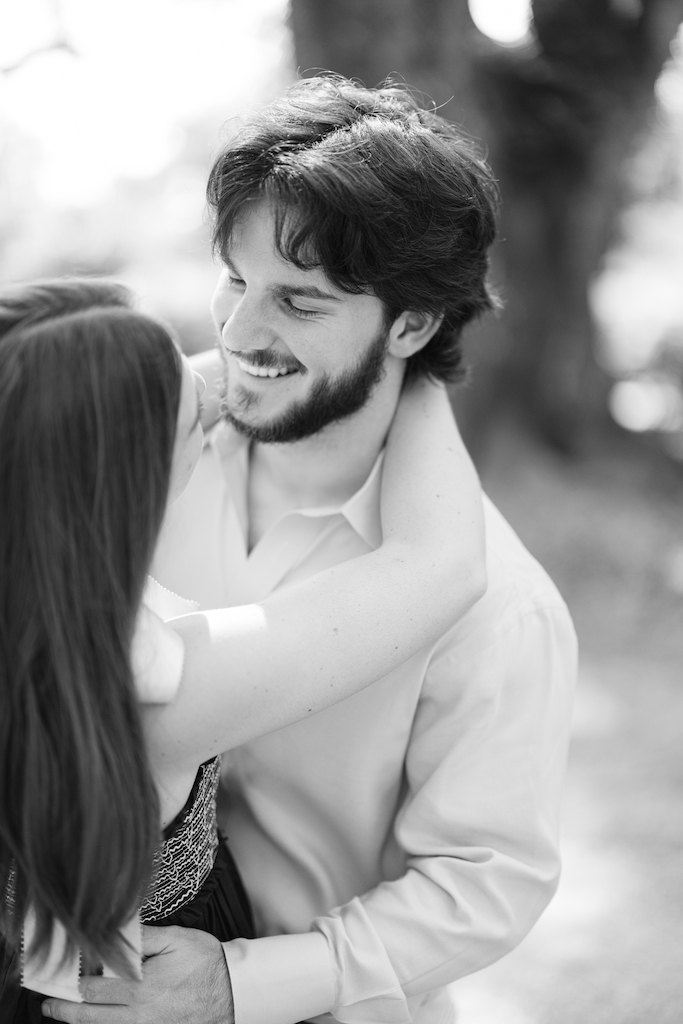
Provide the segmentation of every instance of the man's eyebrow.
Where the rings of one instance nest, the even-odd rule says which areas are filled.
[[[314,285],[286,285],[282,284],[274,286],[272,290],[276,297],[281,298],[292,296],[326,301],[341,302],[341,297],[326,291]]]
[[[314,285],[292,285],[280,284],[273,286],[272,291],[277,298],[282,298],[290,296],[336,302],[342,302],[341,297],[318,287]],[[239,278],[239,272],[228,254],[223,254],[223,261],[228,270]]]

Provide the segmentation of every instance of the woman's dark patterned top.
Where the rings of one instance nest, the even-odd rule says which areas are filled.
[[[217,756],[200,767],[192,790],[184,808],[164,832],[164,840],[156,855],[154,876],[140,911],[141,922],[147,923],[167,917],[196,897],[212,869],[219,843],[216,813],[216,797],[220,775],[220,760]]]

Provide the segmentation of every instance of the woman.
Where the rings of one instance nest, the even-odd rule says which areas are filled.
[[[461,447],[442,390],[422,385],[405,395],[388,441],[382,491],[383,546],[371,554],[336,567],[257,605],[186,616],[164,626],[151,610],[140,611],[150,562],[168,499],[183,489],[202,446],[195,376],[164,328],[130,309],[127,292],[105,281],[50,282],[0,291],[0,500],[3,525],[0,630],[0,886],[4,894],[0,923],[6,946],[2,1022],[39,1019],[40,991],[77,998],[79,955],[86,973],[99,967],[129,975],[140,969],[134,949],[139,907],[143,920],[203,927],[224,939],[250,932],[248,908],[226,847],[215,839],[216,755],[236,744],[298,720],[356,692],[438,637],[483,591],[482,533],[476,480]],[[24,935],[24,992],[15,985]],[[426,600],[436,587],[442,598],[436,612]],[[450,536],[457,515],[460,534]]]

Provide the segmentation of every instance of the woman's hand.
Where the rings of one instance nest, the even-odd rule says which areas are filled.
[[[218,346],[188,357],[192,370],[200,375],[206,383],[206,388],[202,396],[202,403],[201,424],[204,431],[208,430],[220,420],[220,407],[224,366]]]

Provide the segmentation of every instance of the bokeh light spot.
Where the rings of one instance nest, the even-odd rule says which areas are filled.
[[[649,378],[620,381],[613,386],[609,398],[609,409],[616,422],[629,431],[640,432],[655,430],[678,430],[683,416],[682,402],[680,392],[672,382]]]
[[[478,29],[496,42],[503,45],[518,45],[529,38],[532,22],[531,0],[468,0],[471,17]]]

